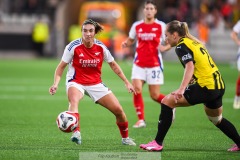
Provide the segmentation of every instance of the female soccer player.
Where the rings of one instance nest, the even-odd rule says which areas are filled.
[[[133,94],[133,101],[136,111],[138,118],[138,122],[132,127],[137,128],[146,127],[144,112],[144,103],[142,95],[142,90],[144,83],[148,84],[150,95],[153,100],[159,103],[164,98],[164,94],[160,94],[160,85],[164,83],[163,66],[162,56],[160,50],[166,51],[172,47],[168,46],[164,46],[159,47],[160,44],[164,42],[165,38],[165,33],[164,35],[165,27],[165,23],[154,18],[157,12],[157,8],[156,3],[152,0],[147,0],[144,5],[144,11],[143,9],[144,16],[144,20],[141,20],[134,23],[131,28],[127,40],[122,43],[123,48],[131,46],[135,42],[135,38],[137,40],[135,57],[134,58],[134,63],[132,69],[132,76],[131,74],[132,83],[137,94]]]
[[[167,95],[161,102],[161,113],[159,119],[158,127],[158,131],[155,139],[151,142],[147,144],[141,144],[140,147],[145,150],[157,151],[161,151],[163,148],[163,142],[164,138],[168,131],[171,125],[173,113],[172,112],[173,108],[183,106],[189,106],[203,103],[204,105],[205,112],[211,122],[222,131],[222,132],[237,144],[231,147],[228,151],[240,151],[240,137],[234,125],[222,116],[222,100],[225,90],[225,85],[222,77],[217,67],[204,45],[202,45],[200,41],[191,35],[188,28],[187,23],[181,22],[175,20],[167,24],[166,31],[166,40],[172,47],[176,46],[175,51],[178,57],[184,68],[184,73],[182,81],[180,87],[176,90]]]
[[[110,89],[105,86],[102,81],[101,76],[101,71],[103,60],[107,62],[112,70],[124,81],[126,87],[130,93],[135,92],[133,87],[129,81],[128,81],[119,65],[115,62],[113,57],[109,51],[104,44],[94,38],[95,35],[103,30],[102,26],[98,23],[90,19],[89,20],[85,20],[82,26],[82,37],[69,43],[65,48],[62,58],[56,69],[54,77],[54,81],[53,85],[49,89],[50,94],[54,95],[56,93],[63,71],[68,64],[68,70],[66,80],[66,84],[67,92],[69,103],[69,111],[73,113],[79,118],[78,108],[79,102],[83,97],[85,93],[90,96],[93,101],[101,105],[110,111],[114,114],[116,118],[116,122],[121,134],[122,138],[122,144],[127,145],[136,145],[132,139],[128,137],[128,121],[122,107],[117,99]],[[74,131],[71,140],[77,144],[81,144],[80,124]]]
[[[231,33],[231,37],[235,43],[239,46],[237,60],[237,66],[238,70],[239,74],[238,72],[238,77],[236,83],[236,88],[234,101],[233,106],[234,109],[240,109],[240,38],[238,36],[240,33],[240,19],[234,26]]]

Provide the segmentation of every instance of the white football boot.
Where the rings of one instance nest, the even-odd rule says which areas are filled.
[[[81,133],[78,131],[77,131],[73,133],[71,139],[72,142],[74,142],[79,145],[81,144]]]
[[[122,138],[122,144],[125,145],[136,146],[136,143],[132,140],[134,139],[127,137],[129,138]]]

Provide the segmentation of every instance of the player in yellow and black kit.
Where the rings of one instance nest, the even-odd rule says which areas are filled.
[[[184,68],[184,75],[180,87],[176,90],[167,95],[161,102],[161,113],[159,119],[158,127],[158,131],[155,139],[147,144],[141,144],[140,147],[145,150],[156,151],[161,151],[163,148],[163,141],[172,123],[173,109],[176,107],[189,106],[203,103],[205,111],[210,121],[215,125],[227,136],[236,143],[227,151],[240,151],[240,137],[236,129],[233,124],[226,119],[222,117],[222,100],[225,90],[225,85],[217,66],[212,59],[204,45],[196,38],[189,33],[188,27],[186,23],[177,21],[173,21],[168,23],[166,29],[166,40],[172,47],[176,46],[175,51],[178,57]]]

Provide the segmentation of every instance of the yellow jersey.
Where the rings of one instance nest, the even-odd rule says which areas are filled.
[[[196,82],[202,87],[206,87],[209,89],[224,89],[225,87],[224,82],[222,78],[218,68],[208,52],[204,45],[201,44],[188,38],[181,38],[178,43],[175,49],[175,51],[180,61],[185,68],[185,64],[191,61],[194,63],[194,73],[193,78],[195,78]]]

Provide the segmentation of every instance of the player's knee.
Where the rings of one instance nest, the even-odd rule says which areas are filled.
[[[117,107],[112,111],[116,117],[122,117],[124,114],[125,116],[125,114],[122,108],[121,107]]]
[[[134,88],[137,94],[139,94],[143,91],[141,90],[143,89],[136,87]]]
[[[159,97],[159,94],[157,93],[151,93],[150,96],[154,101],[158,101]]]
[[[219,124],[221,122],[222,118],[222,114],[221,114],[218,116],[214,117],[208,116],[208,119],[215,125]]]
[[[114,111],[114,115],[115,115],[117,120],[121,121],[125,121],[126,120],[126,116],[125,112],[121,109],[118,109]]]

